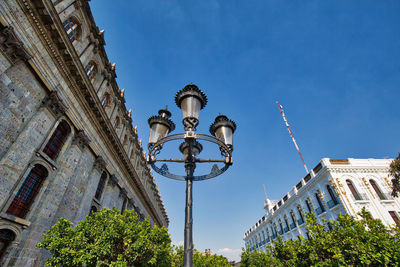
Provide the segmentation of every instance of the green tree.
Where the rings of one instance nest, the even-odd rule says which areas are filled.
[[[394,178],[392,180],[393,190],[391,194],[393,197],[397,197],[400,192],[400,153],[399,151],[397,158],[391,162],[389,169],[389,171],[390,175]]]
[[[232,266],[229,263],[228,259],[220,255],[218,255],[207,253],[202,253],[194,249],[193,252],[193,266],[196,267],[228,267]],[[179,247],[174,247],[174,251],[172,254],[172,266],[177,267],[183,267],[183,261],[184,251],[182,246],[177,246]]]
[[[307,224],[306,228],[309,238],[300,238],[300,240],[289,240],[285,242],[279,237],[273,241],[273,246],[268,247],[267,253],[257,252],[252,254],[248,251],[244,251],[241,256],[241,266],[398,266],[400,261],[400,227],[389,228],[385,227],[379,219],[374,219],[364,208],[359,214],[361,220],[357,220],[352,216],[339,214],[335,220],[323,220],[319,224],[314,214],[308,214],[306,222]]]
[[[74,227],[72,223],[64,218],[60,218],[58,222],[45,234],[43,234],[44,239],[41,243],[37,244],[37,248],[44,248],[51,252],[52,256],[46,261],[46,265],[53,266],[167,266],[171,266],[171,255],[172,249],[168,232],[165,227],[151,226],[148,219],[141,221],[136,213],[132,211],[125,210],[123,214],[115,208],[111,210],[104,208],[98,212],[94,212]]]

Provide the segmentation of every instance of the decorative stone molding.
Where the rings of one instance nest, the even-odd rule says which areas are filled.
[[[100,172],[102,172],[105,168],[107,164],[106,163],[102,156],[98,156],[95,161],[94,166],[94,168],[98,170]]]
[[[377,166],[375,167],[362,168],[358,167],[329,167],[326,169],[330,172],[337,173],[373,173],[388,172],[388,167],[381,167]]]
[[[373,199],[375,199],[375,196],[371,190],[371,189],[368,183],[365,178],[366,177],[363,177],[361,178],[364,183],[366,186],[371,195],[372,195]]]
[[[387,177],[384,177],[385,182],[387,183],[391,190],[393,190],[393,186],[389,181]]]
[[[82,149],[84,149],[84,147],[89,145],[90,141],[90,140],[84,132],[83,130],[80,130],[76,132],[72,140],[72,145],[76,145]]]
[[[66,106],[58,95],[57,91],[53,91],[42,101],[42,105],[50,110],[56,118],[58,118],[65,114],[66,110],[67,110],[67,106]]]
[[[116,186],[117,185],[119,181],[117,177],[113,174],[114,175],[110,175],[110,177],[108,181],[109,184],[113,186]]]
[[[6,27],[0,30],[0,49],[8,56],[10,60],[13,64],[19,61],[20,60],[24,61],[28,61],[31,57],[31,56],[24,47],[22,42],[18,39],[12,27]]]
[[[120,191],[120,192],[119,196],[125,198],[127,197],[127,190],[124,188],[123,187]]]

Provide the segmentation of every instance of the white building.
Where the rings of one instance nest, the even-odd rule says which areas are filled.
[[[388,169],[392,159],[335,159],[323,158],[314,169],[309,172],[295,187],[276,203],[272,203],[267,197],[264,204],[266,214],[253,225],[244,235],[245,244],[251,251],[255,248],[260,251],[265,251],[267,246],[279,235],[285,240],[298,238],[299,234],[307,238],[305,219],[305,213],[313,211],[319,219],[335,219],[339,213],[360,217],[356,214],[364,207],[370,212],[373,218],[379,218],[387,226],[399,222],[400,199],[391,197],[392,185],[389,178]]]

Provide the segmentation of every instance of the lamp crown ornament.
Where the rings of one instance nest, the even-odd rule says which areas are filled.
[[[181,108],[181,104],[183,100],[187,97],[194,97],[198,99],[201,103],[201,109],[202,109],[206,106],[207,102],[208,102],[207,97],[204,92],[199,89],[195,84],[191,83],[187,85],[182,89],[176,93],[175,100],[176,105],[180,108]]]

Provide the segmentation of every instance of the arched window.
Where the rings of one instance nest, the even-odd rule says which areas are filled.
[[[93,61],[89,61],[85,68],[85,70],[89,79],[92,80],[94,79],[97,72],[97,67],[95,62]]]
[[[284,219],[286,227],[285,231],[286,229],[286,232],[290,229],[288,219],[286,215],[284,215]]]
[[[387,199],[384,194],[383,194],[378,186],[374,180],[370,179],[369,181],[374,190],[378,196],[381,200],[385,200]]]
[[[400,222],[399,218],[395,211],[389,211],[389,213],[392,218],[396,224],[399,224]]]
[[[283,221],[279,220],[280,230],[280,231],[281,236],[284,232],[282,222]]]
[[[329,185],[325,186],[327,187],[327,190],[330,196],[331,200],[333,204],[332,206],[335,206],[338,204],[338,201],[335,195],[335,194],[332,189]],[[329,203],[328,201],[328,206],[331,206]]]
[[[299,214],[299,218],[298,222],[300,225],[304,223],[304,219],[302,213],[301,207],[299,206],[297,206],[297,209]]]
[[[319,206],[316,211],[318,215],[325,211],[324,205],[323,205],[321,200],[317,192],[316,194],[315,192],[315,196],[317,200]]]
[[[91,208],[89,214],[89,215],[93,213],[98,211],[97,207],[95,206],[91,206]]]
[[[294,212],[292,210],[290,213],[292,220],[292,222],[295,226],[295,221],[296,221],[294,216]]]
[[[63,22],[63,25],[66,32],[71,43],[75,43],[74,42],[79,40],[81,32],[81,30],[80,26],[75,18],[71,17],[69,18]]]
[[[125,135],[124,138],[123,142],[123,146],[125,146],[127,143],[127,135]]]
[[[352,194],[355,199],[355,200],[359,200],[363,199],[361,197],[355,188],[352,182],[353,181],[347,180],[346,179],[346,183]]]
[[[311,206],[308,199],[305,201],[308,211],[308,212],[312,212]]]
[[[103,172],[101,176],[96,190],[95,197],[98,200],[100,200],[101,196],[102,195],[105,184],[105,183],[107,176],[106,172]]]
[[[67,138],[71,131],[70,127],[67,122],[63,120],[59,124],[56,129],[53,133],[43,150],[43,152],[53,160],[55,160],[59,153]]]
[[[115,121],[115,129],[117,129],[119,127],[120,121],[118,116],[116,116]]]
[[[15,233],[8,229],[0,229],[0,261],[2,257],[8,246],[11,242],[15,240]]]
[[[108,106],[110,103],[110,97],[109,93],[105,93],[101,99],[101,104],[104,108]]]
[[[21,218],[25,217],[39,190],[44,180],[48,175],[47,169],[41,165],[36,164],[29,173],[27,177],[18,191],[7,211],[7,213]]]

